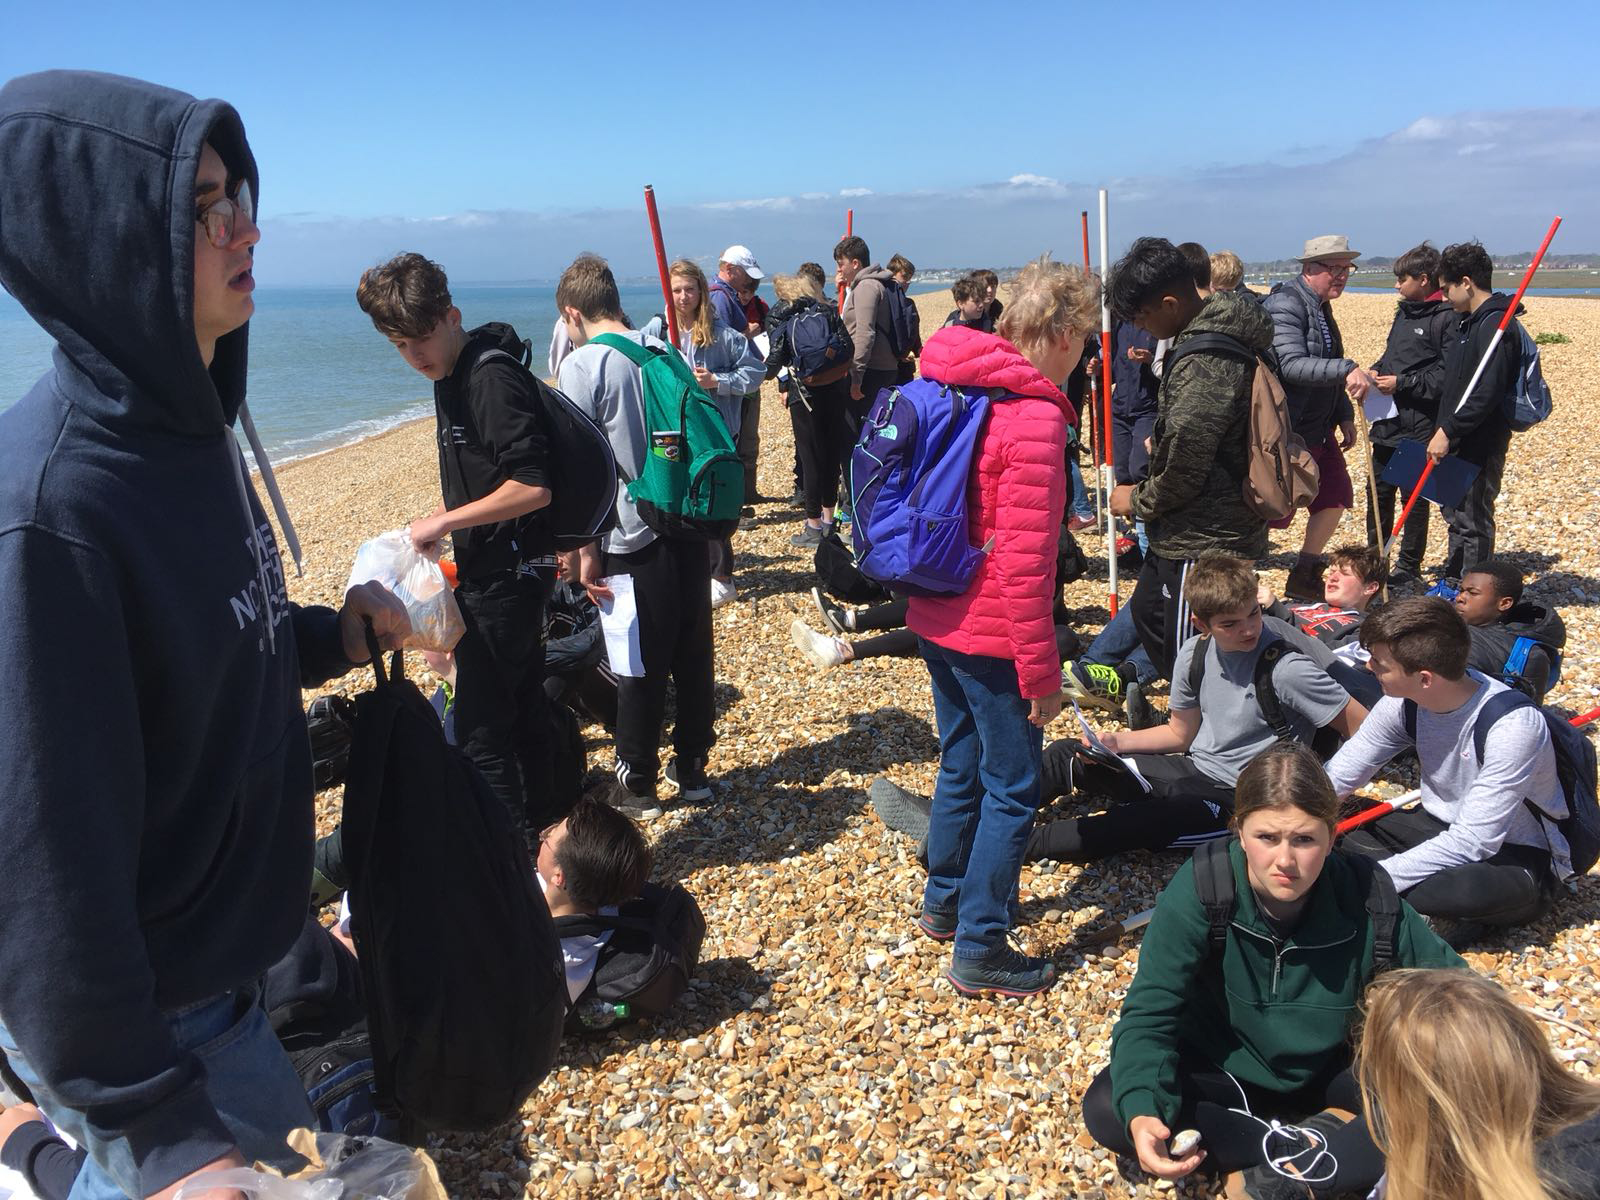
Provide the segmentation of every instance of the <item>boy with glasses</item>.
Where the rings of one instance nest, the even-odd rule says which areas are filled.
[[[0,1053],[51,1120],[90,1152],[74,1197],[169,1197],[194,1174],[257,1160],[298,1167],[283,1139],[292,1128],[315,1123],[303,1086],[266,1021],[257,981],[294,943],[304,923],[312,859],[314,790],[301,691],[368,659],[363,617],[388,645],[410,632],[403,607],[375,584],[352,590],[341,612],[290,604],[274,532],[252,488],[232,426],[237,418],[256,442],[244,401],[249,318],[253,312],[256,168],[239,116],[230,106],[113,75],[61,71],[18,77],[0,93],[0,281],[59,344],[52,369],[0,421],[0,674],[9,684],[0,703],[0,937]],[[254,452],[291,552],[299,550],[260,444]]]
[[[1353,490],[1342,454],[1357,440],[1352,403],[1362,402],[1371,383],[1368,374],[1344,353],[1343,340],[1329,303],[1343,292],[1359,253],[1351,250],[1345,235],[1324,235],[1307,240],[1301,257],[1302,271],[1298,277],[1275,287],[1264,303],[1274,325],[1273,343],[1295,433],[1299,435],[1319,465],[1320,489],[1310,505],[1304,543],[1284,588],[1288,597],[1312,602],[1322,599],[1323,552],[1345,511],[1353,505]],[[1295,518],[1292,514],[1272,526],[1285,529]]]

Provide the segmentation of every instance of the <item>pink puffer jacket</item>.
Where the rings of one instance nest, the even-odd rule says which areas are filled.
[[[923,376],[961,387],[1000,388],[1015,394],[994,404],[978,450],[968,495],[971,545],[982,546],[993,537],[993,547],[967,591],[956,596],[910,598],[907,627],[936,644],[961,653],[1015,660],[1022,697],[1032,699],[1055,694],[1062,686],[1052,618],[1057,542],[1066,499],[1065,432],[1074,415],[1069,400],[1010,343],[1000,337],[961,327],[941,329],[927,341],[920,363]]]

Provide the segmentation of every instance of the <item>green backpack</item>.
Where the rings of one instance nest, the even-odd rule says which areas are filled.
[[[737,527],[744,495],[744,467],[721,413],[700,386],[678,351],[641,345],[617,334],[600,334],[591,340],[622,353],[641,370],[647,451],[641,476],[627,482],[627,492],[645,524],[662,536],[682,540],[719,540],[730,536]]]

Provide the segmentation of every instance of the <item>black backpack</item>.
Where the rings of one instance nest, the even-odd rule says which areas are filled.
[[[299,938],[287,954],[267,971],[263,984],[263,1003],[268,1020],[301,1080],[322,1132],[383,1138],[403,1142],[415,1140],[407,1122],[379,1112],[374,1097],[375,1072],[357,961],[316,920],[308,918]]]
[[[1209,953],[1214,957],[1221,956],[1234,913],[1235,887],[1229,847],[1238,839],[1229,836],[1204,843],[1193,853],[1193,875],[1196,894],[1207,916]],[[1366,896],[1366,908],[1374,929],[1373,956],[1368,980],[1392,967],[1396,957],[1401,901],[1387,873],[1365,856],[1334,851],[1356,874]]]
[[[1277,663],[1288,655],[1302,653],[1298,648],[1280,640],[1266,646],[1256,660],[1253,671],[1255,698],[1264,719],[1280,742],[1297,742],[1276,691],[1272,676]],[[1188,683],[1198,705],[1201,683],[1205,670],[1209,635],[1196,635],[1198,640],[1188,673]],[[1325,760],[1335,752],[1342,739],[1331,728],[1323,727],[1314,733],[1310,747]]]
[[[900,285],[892,280],[882,281],[883,296],[882,325],[896,358],[902,358],[912,351],[914,330],[918,320],[913,303]]]
[[[404,676],[398,651],[387,673],[369,625],[368,640],[378,687],[359,697],[341,822],[354,936],[367,1006],[377,1108],[431,1130],[485,1131],[513,1117],[555,1062],[568,995],[560,946],[520,834],[476,767],[447,742],[432,706]]]
[[[1488,733],[1494,724],[1507,713],[1526,707],[1537,709],[1543,717],[1550,736],[1559,781],[1568,809],[1566,817],[1553,818],[1525,796],[1522,801],[1541,827],[1553,821],[1568,844],[1572,866],[1576,875],[1586,874],[1600,859],[1600,804],[1597,800],[1597,753],[1592,741],[1553,709],[1539,705],[1518,690],[1510,689],[1487,698],[1474,720],[1473,742],[1478,764],[1483,764]],[[1418,711],[1415,701],[1403,701],[1403,723],[1414,743],[1416,736]]]
[[[857,567],[853,554],[836,532],[830,532],[818,543],[814,556],[815,571],[825,590],[834,597],[858,605],[884,602],[892,597],[880,584],[864,575]]]
[[[485,333],[495,338],[498,345],[479,354],[471,369],[496,359],[509,359],[524,371],[539,405],[548,445],[551,503],[545,508],[526,519],[537,522],[557,550],[573,550],[588,544],[615,528],[617,467],[612,449],[604,431],[561,392],[540,380],[531,370],[532,343],[519,338],[512,326],[494,321],[473,330],[469,336]]]
[[[334,786],[343,781],[347,771],[353,727],[354,705],[348,700],[333,693],[316,698],[307,710],[306,719],[311,747],[315,788],[321,790]]]
[[[601,948],[594,976],[575,1002],[567,1023],[570,1033],[583,1031],[575,1010],[592,997],[614,1005],[627,1004],[630,1017],[663,1015],[682,997],[698,964],[706,927],[704,917],[694,897],[677,882],[667,886],[646,882],[639,897],[621,904],[616,915],[574,915],[555,918],[554,925],[561,938],[612,932]]]

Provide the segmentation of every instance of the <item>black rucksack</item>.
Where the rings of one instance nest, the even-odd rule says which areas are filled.
[[[896,358],[902,358],[912,351],[914,331],[918,320],[913,303],[899,284],[892,280],[882,281],[883,303],[881,311],[883,328]]]
[[[836,381],[848,373],[853,355],[853,344],[837,311],[825,304],[808,304],[785,320],[786,332],[792,358],[791,372],[806,386],[822,386]]]
[[[344,797],[342,840],[350,885],[351,929],[357,947],[372,1047],[377,1107],[431,1130],[487,1130],[514,1116],[556,1060],[567,996],[561,949],[520,834],[476,767],[447,743],[433,707],[402,674],[401,654],[396,651],[387,674],[369,625],[368,640],[378,687],[356,699],[355,733]]]
[[[814,559],[815,572],[827,592],[836,598],[858,605],[884,602],[891,598],[889,592],[878,583],[864,575],[856,565],[853,554],[836,532],[830,532],[822,537],[815,550]]]
[[[496,359],[509,359],[524,371],[539,405],[548,445],[551,503],[526,519],[537,522],[557,550],[579,549],[615,528],[617,467],[607,434],[561,392],[540,380],[531,370],[532,348],[510,325],[493,321],[470,332],[470,337],[484,332],[498,341],[496,346],[479,354],[471,369]]]
[[[415,1140],[407,1122],[379,1112],[374,1095],[375,1073],[357,962],[316,920],[308,918],[299,938],[287,954],[265,973],[262,999],[268,1020],[304,1087],[322,1132],[377,1137],[403,1142]]]
[[[665,886],[647,882],[638,897],[621,904],[616,915],[574,915],[555,918],[554,925],[561,938],[612,932],[601,948],[593,978],[574,1003],[568,1031],[579,1032],[583,1028],[576,1015],[578,1008],[594,997],[613,1005],[628,1005],[630,1017],[663,1015],[682,997],[698,964],[706,927],[704,917],[693,896],[677,883]]]
[[[1203,843],[1193,853],[1193,875],[1196,894],[1207,916],[1209,952],[1214,958],[1222,953],[1234,913],[1235,887],[1229,847],[1238,839],[1230,836]],[[1361,855],[1344,853],[1336,850],[1334,854],[1341,858],[1356,874],[1366,896],[1366,908],[1374,928],[1373,955],[1368,980],[1392,967],[1396,957],[1401,901],[1391,879],[1373,860]]]
[[[1264,719],[1280,742],[1297,741],[1278,697],[1273,679],[1275,665],[1288,655],[1303,653],[1296,647],[1280,640],[1267,645],[1256,660],[1253,671],[1255,699]],[[1201,684],[1205,671],[1209,635],[1197,635],[1197,642],[1188,673],[1188,684],[1198,706]],[[1325,760],[1332,756],[1343,739],[1329,727],[1316,729],[1310,744],[1312,749]]]
[[[314,784],[318,791],[341,783],[346,776],[353,728],[354,707],[349,700],[334,694],[320,696],[308,707],[306,717],[312,755]]]
[[[1510,689],[1487,698],[1474,720],[1473,740],[1477,763],[1482,767],[1489,730],[1505,714],[1525,707],[1536,708],[1543,717],[1550,736],[1559,782],[1568,810],[1566,817],[1554,818],[1525,796],[1521,800],[1541,827],[1553,821],[1568,844],[1572,866],[1576,875],[1586,874],[1600,859],[1600,804],[1597,800],[1597,754],[1593,743],[1557,711],[1537,704],[1518,690]],[[1403,725],[1414,742],[1416,738],[1418,711],[1415,701],[1403,701]]]

